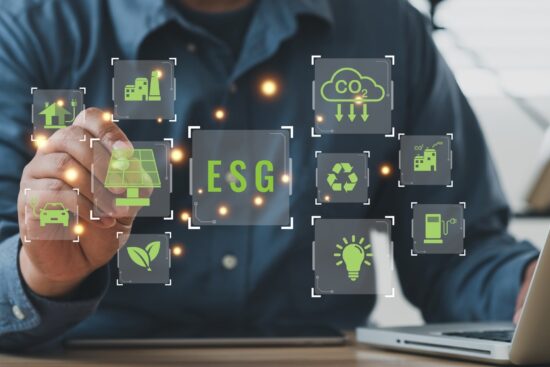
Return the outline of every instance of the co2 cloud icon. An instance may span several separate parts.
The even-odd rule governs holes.
[[[320,91],[321,97],[328,102],[360,102],[364,103],[371,102],[379,102],[385,97],[385,89],[380,85],[370,76],[363,75],[356,69],[349,67],[344,67],[337,70],[332,74],[331,78],[322,84]]]

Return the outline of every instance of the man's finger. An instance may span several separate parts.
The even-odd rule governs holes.
[[[516,326],[518,323],[521,315],[522,309],[519,310],[514,313],[513,322]]]
[[[519,322],[519,321],[528,292],[536,267],[538,261],[532,261],[525,269],[523,278],[523,282],[517,297],[516,300],[515,315],[514,313],[513,322],[515,323]]]
[[[109,152],[112,152],[113,148],[133,148],[129,140],[122,130],[110,119],[104,119],[104,111],[96,108],[89,108],[79,114],[72,126],[78,126],[86,130],[94,137],[99,139],[102,144],[106,147]]]
[[[58,153],[55,157],[60,158],[58,163],[59,169],[64,169],[69,167],[71,158],[80,163],[80,165],[93,174],[101,183],[105,182],[108,166],[110,159],[110,152],[100,143],[94,144],[93,149],[90,149],[89,143],[80,141],[74,139],[75,136],[79,136],[83,134],[88,134],[81,126],[73,126],[61,130],[55,140],[49,140],[47,145],[39,151],[36,157]],[[124,192],[124,189],[112,188],[108,190],[116,194]]]
[[[133,211],[122,208],[115,205],[115,201],[117,197],[104,187],[102,183],[96,177],[92,177],[89,171],[67,153],[52,153],[35,157],[31,163],[25,174],[25,180],[31,181],[34,179],[42,180],[44,184],[43,190],[58,190],[60,181],[64,182],[71,187],[78,187],[80,195],[84,196],[98,208],[100,212],[113,217],[120,217],[134,215],[137,211],[137,209]],[[120,189],[121,194],[125,193],[125,189]]]

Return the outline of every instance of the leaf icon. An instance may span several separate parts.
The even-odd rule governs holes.
[[[151,271],[150,265],[150,261],[148,253],[146,251],[139,247],[127,247],[128,254],[131,260],[137,265],[141,267],[147,268],[147,271]]]
[[[145,249],[148,254],[150,262],[153,262],[158,255],[160,251],[160,247],[161,245],[160,241],[154,241],[150,243],[145,247]]]

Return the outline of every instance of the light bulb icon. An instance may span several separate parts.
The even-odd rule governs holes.
[[[365,238],[361,236],[357,241],[355,235],[351,235],[351,242],[345,237],[342,238],[343,245],[337,243],[336,247],[339,251],[332,254],[339,259],[336,263],[337,266],[345,265],[348,277],[354,283],[359,277],[362,265],[371,266],[371,262],[368,258],[374,256],[370,250],[372,246],[370,243],[364,246]]]

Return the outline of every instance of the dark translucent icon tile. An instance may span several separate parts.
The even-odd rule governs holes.
[[[419,136],[408,135],[404,135],[400,137],[401,144],[400,149],[400,168],[401,172],[400,183],[403,185],[449,185],[452,183],[451,178],[452,160],[451,145],[451,138],[447,135],[438,136],[434,135]]]
[[[317,201],[320,203],[368,203],[368,157],[367,153],[319,153],[317,156],[317,175],[316,179],[318,191],[317,192]]]
[[[391,221],[386,219],[315,219],[314,259],[315,293],[323,295],[350,294],[390,294],[392,290],[393,272],[391,254]],[[376,279],[375,272],[375,266],[379,275],[382,279]]]
[[[174,62],[170,60],[115,60],[114,65],[113,97],[114,103],[114,118],[119,120],[126,119],[174,119],[175,115],[174,111],[175,93]]]
[[[288,130],[194,130],[192,137],[191,187],[193,202],[192,224],[197,226],[214,225],[270,225],[287,226],[290,222],[289,197],[291,192],[291,186],[289,151],[290,139]]]
[[[57,241],[61,240],[76,241],[78,238],[75,227],[78,223],[79,219],[78,202],[78,194],[76,190],[62,190],[58,191],[50,190],[40,190],[24,189],[25,210],[24,215],[26,233],[25,238],[21,238],[23,242],[30,242],[34,240],[45,241]]]
[[[172,171],[169,158],[170,150],[169,142],[165,141],[149,142],[132,142],[133,148],[126,148],[114,149],[110,152],[98,141],[94,141],[92,145],[94,159],[92,168],[95,176],[103,179],[103,186],[100,180],[94,180],[92,187],[94,199],[93,217],[126,217],[129,212],[141,217],[171,217],[170,198],[172,187]]]
[[[59,130],[70,126],[75,120],[78,114],[84,109],[83,96],[83,91],[78,89],[74,90],[70,90],[62,89],[58,90],[42,89],[36,89],[32,91],[33,97],[32,112],[33,134],[35,139],[39,136],[49,137]]]
[[[392,97],[391,78],[391,61],[384,58],[356,59],[333,59],[321,58],[315,60],[314,111],[315,109],[315,133],[320,134],[390,134],[392,129],[391,124]]]
[[[463,254],[464,250],[464,207],[459,204],[415,204],[413,208],[413,229],[414,253],[419,254]]]
[[[170,281],[170,253],[168,236],[164,234],[154,234],[140,235],[135,234],[128,236],[120,236],[119,239],[121,247],[118,252],[117,260],[119,275],[118,284],[168,284]]]

